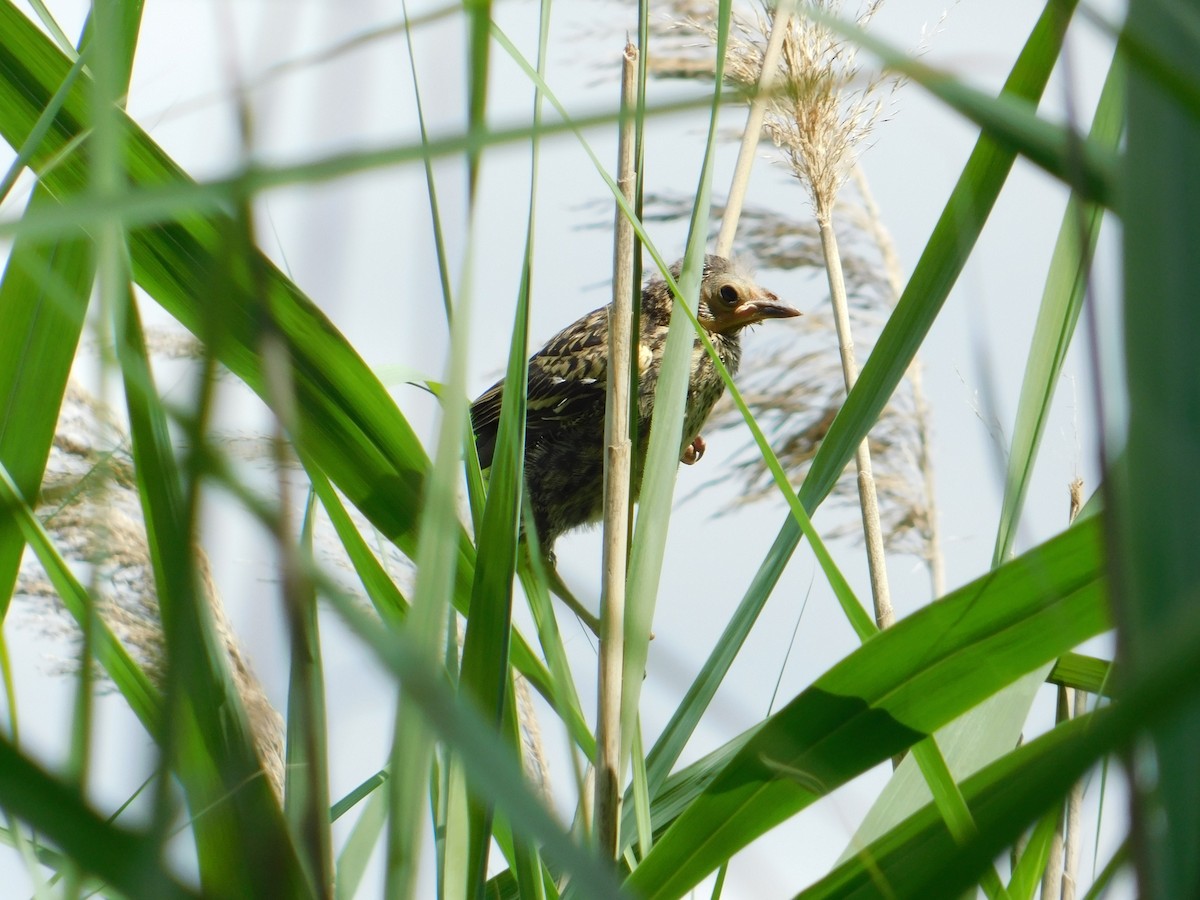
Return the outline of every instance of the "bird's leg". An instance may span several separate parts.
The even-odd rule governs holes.
[[[681,456],[681,462],[688,465],[693,465],[701,459],[706,450],[706,443],[701,436],[697,436],[690,444],[685,447]]]
[[[526,566],[528,571],[537,571],[545,581],[547,588],[562,600],[593,634],[599,637],[600,625],[598,618],[589,611],[573,594],[563,581],[557,570],[556,561],[553,551],[543,555],[536,561],[529,545],[522,540],[523,558],[521,565]]]
[[[573,594],[563,581],[556,568],[548,565],[546,572],[549,589],[562,600],[567,607],[574,613],[593,634],[599,637],[600,633],[600,620],[588,610]]]

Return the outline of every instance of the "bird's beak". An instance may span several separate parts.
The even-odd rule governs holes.
[[[733,324],[739,327],[749,325],[768,319],[796,317],[802,314],[799,310],[782,303],[776,295],[765,290],[762,294],[744,302],[733,308],[729,314]]]

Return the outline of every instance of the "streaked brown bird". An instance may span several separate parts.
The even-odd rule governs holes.
[[[603,500],[604,429],[608,354],[608,310],[605,306],[584,316],[555,336],[529,360],[525,471],[529,501],[543,554],[552,559],[553,544],[563,533],[601,519]],[[800,311],[781,303],[775,294],[762,288],[734,262],[710,254],[704,262],[697,314],[730,374],[737,372],[741,356],[740,335],[743,329],[767,319],[800,316]],[[638,442],[632,488],[634,500],[639,495],[660,365],[675,297],[664,279],[654,278],[644,287],[641,300],[637,398]],[[698,338],[693,350],[680,461],[692,465],[706,450],[700,431],[725,386]],[[481,467],[487,468],[493,459],[504,384],[499,381],[473,403],[471,413]],[[682,260],[670,268],[673,278],[681,277]]]

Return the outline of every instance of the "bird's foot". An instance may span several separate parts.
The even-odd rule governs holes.
[[[692,465],[699,461],[706,451],[706,443],[702,437],[698,436],[684,449],[680,459],[683,464]]]

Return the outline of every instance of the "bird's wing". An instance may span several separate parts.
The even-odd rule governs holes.
[[[554,427],[554,423],[580,414],[597,403],[603,404],[607,377],[607,309],[602,307],[582,318],[550,340],[529,362],[527,422],[527,441],[534,441],[542,429]],[[485,467],[491,464],[503,396],[503,382],[499,382],[482,395],[473,404],[471,412],[481,466]]]

